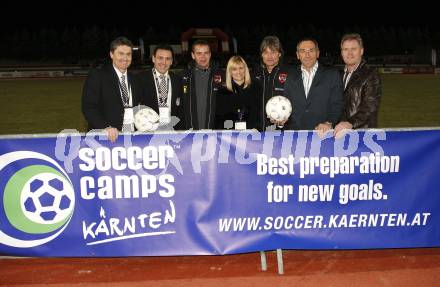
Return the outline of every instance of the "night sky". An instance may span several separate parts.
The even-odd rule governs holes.
[[[428,27],[432,30],[439,29],[438,19],[440,11],[430,8],[427,4],[403,1],[392,4],[388,1],[328,1],[328,4],[322,1],[270,0],[264,5],[257,5],[255,1],[218,1],[214,0],[196,1],[189,0],[183,1],[169,0],[149,1],[120,1],[107,4],[103,1],[92,0],[62,1],[53,2],[47,1],[38,1],[28,2],[14,0],[2,3],[2,11],[0,32],[21,27],[25,27],[29,29],[76,27],[84,27],[95,25],[105,28],[129,29],[143,31],[148,26],[152,26],[158,29],[172,25],[177,25],[182,28],[224,26],[236,27],[247,26],[251,28],[253,24],[275,25],[280,27],[299,24],[314,24],[318,27],[325,27],[329,26],[342,27],[355,24],[376,26],[383,25],[406,25]]]
[[[65,62],[75,63],[82,59],[101,59],[107,56],[108,45],[114,37],[124,35],[136,43],[143,38],[146,46],[160,42],[175,44],[180,42],[180,34],[190,28],[219,28],[237,39],[239,54],[256,54],[261,39],[267,35],[276,35],[280,37],[286,53],[292,55],[297,41],[302,37],[312,37],[318,39],[323,55],[339,57],[339,39],[343,33],[358,32],[364,37],[367,49],[367,55],[406,54],[418,53],[433,48],[440,50],[440,26],[437,21],[439,10],[433,9],[426,4],[402,2],[391,5],[388,1],[328,1],[266,0],[265,4],[256,5],[256,1],[205,0],[201,1],[185,0],[154,0],[107,2],[100,0],[69,0],[25,2],[14,0],[6,2],[2,2],[0,22],[0,59],[27,61],[46,59],[60,59]]]

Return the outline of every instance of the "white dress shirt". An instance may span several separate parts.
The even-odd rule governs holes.
[[[343,79],[344,83],[345,83],[344,87],[344,91],[345,90],[350,79],[353,73],[354,72],[356,71],[360,64],[361,63],[358,63],[355,68],[351,71],[349,71],[348,76],[347,74],[346,79]],[[346,66],[344,69],[344,76],[345,74],[348,70],[348,69]]]
[[[128,82],[127,71],[127,70],[123,73],[117,69],[114,65],[113,67],[117,74],[119,83],[120,95],[122,96],[121,84],[121,76],[124,75],[125,77],[125,83],[128,93],[129,100],[128,107],[124,107],[124,114],[122,127],[122,131],[125,132],[133,132],[134,130],[134,123],[133,104],[132,93],[131,88]]]
[[[302,77],[304,89],[306,97],[307,98],[309,91],[313,81],[315,75],[318,68],[318,62],[316,62],[314,66],[311,68],[310,72],[306,70],[304,66],[302,65],[301,64]]]
[[[120,86],[122,84],[121,81],[121,76],[124,75],[125,77],[125,84],[128,92],[129,100],[129,106],[132,107],[133,103],[132,98],[132,94],[130,85],[128,83],[127,71],[126,69],[125,73],[120,72],[114,65],[113,67],[116,72],[118,76],[119,84],[120,94],[122,95],[122,92]]]

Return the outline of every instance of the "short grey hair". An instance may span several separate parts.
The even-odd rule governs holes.
[[[303,38],[298,41],[296,49],[297,49],[297,52],[301,43],[306,41],[310,41],[314,43],[316,50],[319,50],[318,42],[313,38],[307,37],[308,38]]]

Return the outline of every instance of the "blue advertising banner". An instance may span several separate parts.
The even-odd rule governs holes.
[[[9,137],[0,139],[0,254],[30,256],[150,256],[229,254],[278,249],[355,249],[427,247],[440,246],[440,175],[440,130],[391,131],[390,130],[349,131],[343,138],[335,139],[330,135],[322,138],[312,131],[291,132],[211,131],[122,135],[112,144],[101,134],[82,135],[74,131],[52,136],[30,137]]]

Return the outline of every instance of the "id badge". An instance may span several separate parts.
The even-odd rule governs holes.
[[[167,107],[159,107],[159,111],[160,123],[165,124],[166,124],[170,123],[171,119],[170,116],[170,109]]]
[[[123,124],[133,124],[134,122],[134,117],[133,108],[124,108],[124,115]]]
[[[245,121],[241,121],[239,122],[235,122],[235,130],[246,130],[246,123]]]

